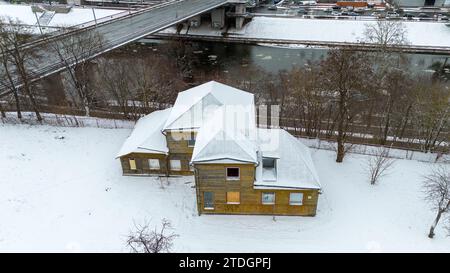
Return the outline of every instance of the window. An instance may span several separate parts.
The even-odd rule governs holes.
[[[275,159],[273,158],[263,158],[263,168],[271,169],[275,168]]]
[[[136,164],[136,160],[134,159],[129,159],[129,162],[130,170],[137,170]]]
[[[181,161],[179,160],[170,160],[170,169],[176,171],[180,171],[181,169]]]
[[[275,204],[275,193],[271,192],[265,192],[267,193],[262,193],[262,204],[266,205],[270,205]]]
[[[269,158],[263,157],[262,161],[263,169],[263,181],[275,181],[277,180],[276,165],[276,159],[274,158]]]
[[[192,131],[188,140],[188,147],[193,147],[195,146],[196,138],[195,134]]]
[[[239,180],[240,176],[240,172],[239,168],[235,167],[229,167],[231,168],[226,168],[226,179],[229,180]]]
[[[303,201],[303,193],[290,193],[290,197],[289,201],[290,205],[302,205]]]
[[[211,210],[215,209],[214,208],[214,193],[212,192],[204,192],[203,196],[204,198],[203,202],[204,204],[204,209]]]
[[[240,192],[227,192],[227,204],[240,204]]]
[[[160,168],[159,159],[149,159],[148,161],[149,165],[149,169],[152,170],[159,170]]]

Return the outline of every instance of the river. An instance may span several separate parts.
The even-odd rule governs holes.
[[[191,42],[195,60],[198,69],[210,70],[212,66],[219,66],[221,69],[229,71],[238,66],[257,66],[268,72],[276,73],[282,70],[288,70],[295,66],[303,66],[309,62],[315,62],[325,58],[329,49],[325,48],[285,48],[281,47],[231,43],[209,42]],[[409,68],[414,72],[419,72],[432,73],[430,66],[436,62],[444,62],[446,57],[450,56],[425,54],[404,54],[410,59]],[[167,42],[160,40],[146,39],[139,41],[150,47],[156,52],[160,51],[161,47]]]

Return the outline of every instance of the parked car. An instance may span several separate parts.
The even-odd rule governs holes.
[[[424,13],[419,13],[417,17],[422,18],[429,18],[430,16],[428,14]]]
[[[339,16],[340,14],[340,12],[334,11],[330,14],[334,16]]]
[[[277,10],[277,6],[276,5],[272,5],[268,7],[268,10]]]
[[[387,11],[386,17],[391,18],[395,18],[399,17],[399,14],[397,12],[389,11],[388,13]]]
[[[349,12],[348,15],[351,16],[359,16],[359,14],[355,12]]]
[[[302,8],[301,8],[296,12],[301,15],[308,14],[308,11]]]
[[[341,10],[341,7],[336,5],[331,8],[334,10]]]
[[[403,15],[403,18],[409,20],[411,20],[415,17],[411,14],[407,13]]]

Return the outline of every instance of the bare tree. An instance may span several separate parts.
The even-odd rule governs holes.
[[[367,23],[364,30],[363,35],[363,42],[371,43],[379,45],[381,50],[387,50],[391,47],[394,47],[408,44],[407,33],[406,27],[403,23],[399,21],[389,20],[377,20],[376,23]]]
[[[432,170],[432,173],[426,176],[423,185],[423,190],[425,195],[425,199],[431,206],[431,207],[437,211],[437,215],[430,228],[428,236],[429,238],[433,238],[435,234],[434,231],[439,222],[441,218],[445,214],[449,212],[450,208],[450,174],[447,168],[442,166],[436,168]]]
[[[132,92],[132,77],[134,77],[132,70],[134,64],[134,60],[127,60],[108,58],[100,58],[97,65],[99,78],[96,82],[97,89],[104,91],[103,93],[110,96],[114,100],[126,119],[130,118],[137,119],[139,115],[134,106],[134,100],[136,95]]]
[[[348,140],[351,125],[357,115],[361,113],[362,109],[360,103],[364,98],[363,94],[369,83],[373,73],[371,64],[366,59],[365,55],[361,52],[352,51],[343,49],[334,49],[329,52],[327,59],[321,63],[321,70],[323,81],[322,81],[324,92],[328,93],[328,97],[332,97],[336,100],[337,110],[336,116],[337,138],[337,153],[336,162],[342,162],[345,155],[345,144]]]
[[[19,120],[22,117],[19,99],[19,91],[23,91],[28,98],[38,121],[42,121],[42,120],[34,94],[32,82],[30,75],[29,67],[36,66],[36,62],[39,58],[34,50],[23,45],[30,41],[32,36],[30,30],[22,26],[21,23],[10,18],[7,18],[4,22],[0,22],[0,55],[2,67],[0,76],[3,88],[4,86],[13,93],[16,103],[16,108]],[[14,80],[14,74],[20,80],[22,85],[20,89],[16,87],[16,83]]]
[[[377,184],[382,177],[386,176],[394,163],[394,159],[389,157],[389,153],[390,149],[385,147],[378,147],[374,155],[368,157],[366,164],[366,169],[369,175],[370,182],[371,186]]]
[[[174,233],[168,233],[169,230],[173,229],[170,221],[166,219],[163,219],[159,230],[156,226],[154,230],[150,230],[149,224],[147,221],[144,225],[134,224],[135,230],[131,232],[128,236],[127,241],[127,246],[135,253],[158,253],[169,252],[173,246],[173,241],[178,235]]]
[[[92,72],[91,68],[91,64],[87,59],[99,52],[104,41],[102,36],[94,30],[91,30],[69,36],[65,39],[60,40],[56,40],[52,44],[53,49],[56,51],[69,76],[69,82],[72,87],[75,90],[83,108],[86,116],[90,116],[91,107],[94,100],[95,92],[95,87],[91,82],[91,76]]]
[[[448,140],[447,136],[442,133],[448,131],[448,122],[450,115],[450,90],[443,86],[436,83],[430,86],[418,83],[415,91],[416,103],[415,113],[413,121],[417,132],[417,136],[421,141],[421,151],[428,152],[432,151],[442,143]]]

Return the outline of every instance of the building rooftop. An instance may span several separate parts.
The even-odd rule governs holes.
[[[135,126],[135,127],[130,136],[128,137],[117,155],[119,157],[132,153],[148,153],[167,154],[168,150],[165,136],[161,132],[162,128],[170,113],[172,108],[153,112],[139,119]]]
[[[209,115],[213,113],[217,108],[223,105],[237,105],[254,107],[254,101],[253,94],[213,81],[211,81],[179,93],[172,110],[163,129],[163,130],[190,129],[196,129],[200,128]]]
[[[257,189],[279,189],[296,188],[301,189],[306,188],[311,189],[320,189],[321,185],[311,157],[310,150],[295,137],[283,129],[266,129],[258,128],[259,164],[256,169],[256,180],[253,186]],[[273,168],[270,162],[265,166],[264,159],[273,159]]]

